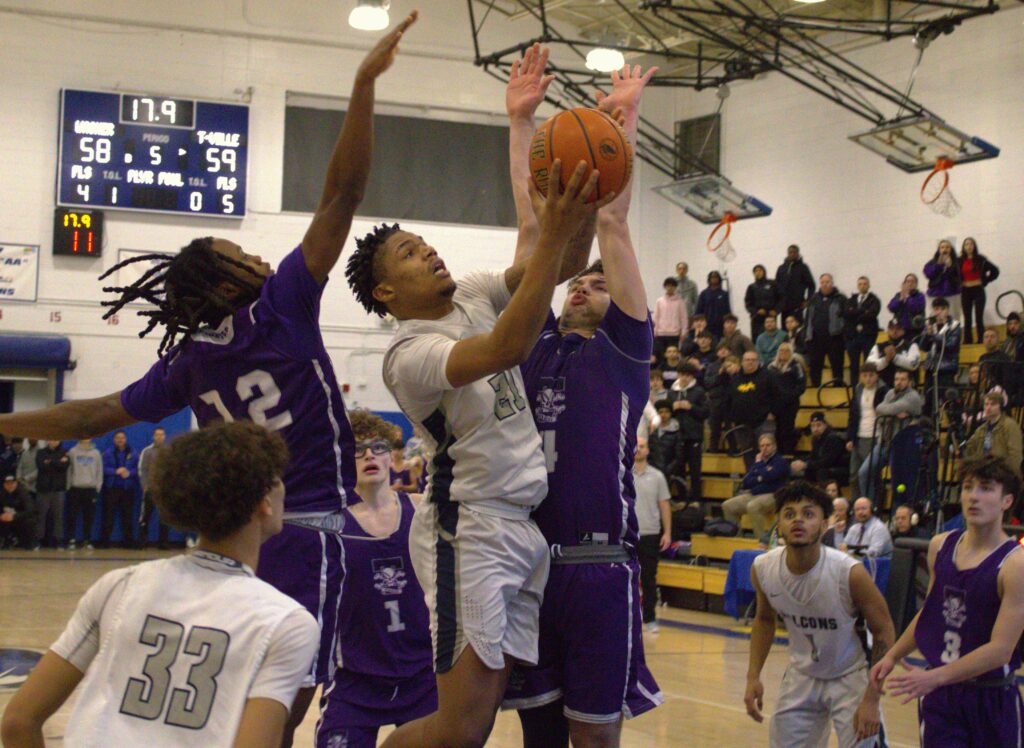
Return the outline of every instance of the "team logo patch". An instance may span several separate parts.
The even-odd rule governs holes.
[[[26,681],[31,671],[42,657],[41,653],[33,650],[19,649],[5,649],[0,649],[0,692],[7,690],[16,690]]]
[[[377,591],[384,595],[401,595],[408,582],[407,576],[404,568],[404,563],[401,557],[372,559],[374,586]]]
[[[945,622],[948,627],[960,629],[966,621],[967,616],[966,599],[966,594],[964,590],[950,587],[945,587],[944,591],[943,614]]]
[[[558,418],[565,409],[565,380],[562,376],[558,378],[544,377],[541,380],[541,386],[536,397],[536,406],[534,410],[535,419],[539,423],[556,423]]]

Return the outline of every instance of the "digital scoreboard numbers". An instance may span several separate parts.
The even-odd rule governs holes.
[[[69,207],[180,213],[239,219],[245,216],[248,143],[248,107],[243,105],[141,95],[63,89],[61,95],[60,133],[57,184],[57,205]]]
[[[59,207],[55,209],[53,247],[53,255],[61,255],[85,257],[98,257],[102,255],[103,241],[103,213],[99,211]]]

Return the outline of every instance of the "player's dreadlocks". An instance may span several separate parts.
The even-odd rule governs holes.
[[[399,224],[395,223],[391,225],[383,224],[374,227],[373,231],[362,238],[356,238],[357,249],[347,261],[345,273],[348,283],[354,294],[356,299],[367,311],[383,317],[388,313],[383,303],[373,297],[373,290],[378,282],[376,260],[377,251],[389,237],[401,229]]]
[[[229,267],[239,267],[261,280],[260,275],[243,263],[220,254],[213,249],[213,237],[196,238],[174,256],[156,253],[143,255],[119,262],[99,277],[101,281],[120,269],[137,262],[151,262],[155,263],[137,281],[127,286],[103,287],[103,291],[121,294],[119,299],[101,302],[103,306],[110,307],[102,319],[111,317],[129,303],[141,301],[154,305],[157,309],[137,311],[138,316],[149,318],[148,326],[138,335],[143,338],[158,325],[164,325],[166,330],[157,353],[159,357],[173,345],[180,333],[186,341],[203,326],[216,324],[243,304],[251,300],[251,295],[232,300],[223,295],[219,289],[220,284],[226,282],[239,286],[239,280]]]

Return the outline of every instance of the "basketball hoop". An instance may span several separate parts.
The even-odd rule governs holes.
[[[731,232],[731,225],[736,222],[737,218],[733,213],[727,212],[721,219],[711,232],[707,241],[707,250],[715,254],[721,261],[727,263],[736,258],[736,252],[729,240]]]
[[[949,182],[949,171],[954,165],[954,161],[941,156],[936,162],[935,166],[925,179],[920,192],[921,199],[933,212],[951,218],[957,215],[961,210],[961,206],[948,188]]]

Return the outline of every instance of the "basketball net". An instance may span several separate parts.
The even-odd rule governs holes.
[[[961,206],[949,189],[949,171],[954,165],[953,161],[942,156],[937,161],[935,166],[925,179],[920,192],[921,199],[933,212],[951,218],[957,215],[961,210]]]
[[[737,253],[730,242],[731,226],[737,219],[735,215],[727,212],[711,232],[707,241],[707,250],[715,254],[722,262],[728,263],[735,259]]]

